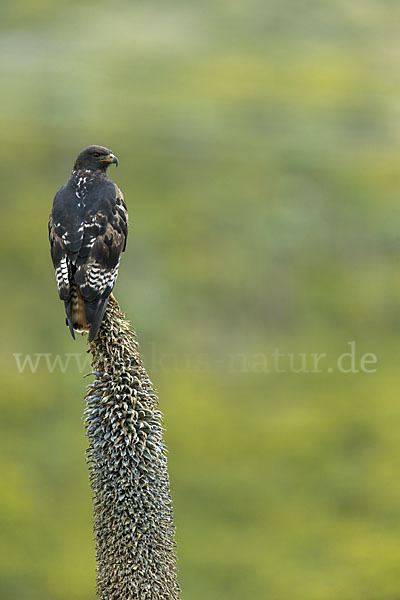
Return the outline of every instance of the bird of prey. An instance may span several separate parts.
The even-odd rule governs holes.
[[[121,254],[126,248],[128,212],[121,190],[107,175],[107,168],[112,164],[119,165],[115,155],[105,147],[93,145],[86,148],[78,155],[69,179],[56,193],[49,221],[49,235],[52,257],[60,299],[64,301],[66,314],[66,322],[74,339],[74,331],[89,332],[89,343],[95,338],[104,316],[108,298],[111,293],[117,277]]]

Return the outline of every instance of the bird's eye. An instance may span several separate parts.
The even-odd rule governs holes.
[[[94,154],[93,152],[93,156],[96,158],[99,158],[100,157],[100,153],[96,152]]]

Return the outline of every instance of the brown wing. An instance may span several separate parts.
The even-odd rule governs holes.
[[[48,228],[49,232],[50,247],[51,255],[55,271],[57,286],[60,298],[65,301],[69,296],[71,283],[71,265],[68,259],[64,244],[59,229],[53,219],[52,213],[49,218]]]
[[[94,338],[102,320],[107,300],[114,286],[117,277],[121,254],[126,248],[128,221],[128,214],[122,193],[115,185],[116,197],[110,212],[97,212],[93,217],[84,227],[83,247],[88,248],[87,256],[82,256],[77,261],[77,268],[74,278],[79,287],[84,302],[87,319],[91,326],[89,340]]]

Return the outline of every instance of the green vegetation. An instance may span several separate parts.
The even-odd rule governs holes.
[[[398,400],[400,331],[399,84],[399,4],[389,0],[318,2],[313,0],[185,2],[67,2],[7,0],[0,5],[0,41],[2,200],[0,206],[3,297],[1,409],[0,596],[8,600],[94,600],[95,572],[91,506],[82,418],[86,381],[72,359],[64,374],[57,365],[51,374],[42,358],[35,373],[26,368],[19,374],[14,355],[79,353],[84,362],[86,345],[82,339],[73,342],[64,323],[64,309],[58,298],[48,249],[47,220],[55,190],[66,180],[77,152],[91,142],[110,146],[120,160],[120,168],[111,173],[123,190],[130,212],[130,236],[114,294],[136,328],[147,370],[157,388],[165,420],[178,546],[180,583],[186,600],[394,600],[400,597],[400,404]],[[276,348],[282,353],[327,353],[320,373],[262,372],[259,354],[271,356]],[[376,373],[327,371],[355,340],[357,356],[373,352],[378,358]]]

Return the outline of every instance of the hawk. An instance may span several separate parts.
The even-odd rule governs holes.
[[[108,299],[111,293],[117,277],[121,253],[125,250],[127,237],[128,217],[127,209],[121,190],[107,175],[107,168],[112,164],[118,165],[118,158],[106,147],[93,145],[86,148],[78,155],[69,179],[56,193],[49,221],[49,235],[53,265],[60,299],[64,301],[66,314],[66,322],[73,338],[75,339],[74,331],[89,332],[89,343],[95,338],[103,319]]]

